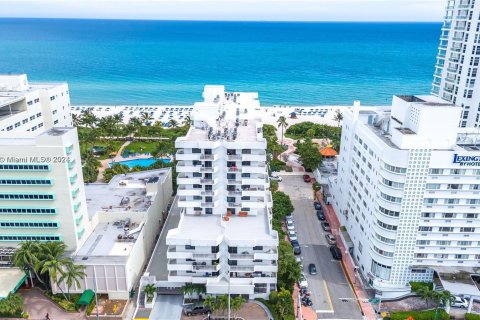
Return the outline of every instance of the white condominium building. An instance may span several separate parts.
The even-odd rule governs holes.
[[[410,292],[409,281],[430,281],[438,275],[462,269],[472,273],[480,264],[480,144],[480,135],[457,127],[462,109],[433,96],[394,96],[392,107],[361,107],[357,104],[344,112],[340,157],[338,159],[338,176],[331,178],[329,182],[333,197],[333,204],[341,222],[346,228],[353,244],[353,256],[361,272],[378,294],[384,297],[395,297]]]
[[[271,211],[272,201],[266,164],[266,141],[262,133],[262,123],[258,115],[259,106],[258,93],[227,93],[222,86],[206,86],[203,93],[204,101],[194,105],[191,128],[185,137],[177,138],[176,145],[178,196],[178,205],[183,209],[178,227],[169,231],[167,236],[168,280],[173,283],[205,283],[208,294],[242,294],[250,298],[267,297],[271,290],[276,290],[277,258],[278,235],[271,227]]]
[[[42,132],[1,132],[0,137],[0,247],[16,247],[20,242],[28,240],[49,241],[62,241],[68,246],[68,250],[75,251],[82,245],[89,233],[90,227],[85,198],[80,153],[76,128],[53,128]]]
[[[44,130],[54,127],[72,127],[70,111],[70,98],[67,83],[55,84],[29,84],[26,73],[17,75],[0,75],[0,132],[17,131],[31,131]]]
[[[441,33],[432,89],[432,94],[452,103],[462,107],[463,111],[459,123],[460,127],[478,127],[480,123],[480,83],[478,75],[480,60],[480,1],[470,0],[447,0],[446,14]]]

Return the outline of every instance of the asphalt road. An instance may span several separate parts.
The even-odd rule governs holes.
[[[311,183],[305,183],[302,178],[302,175],[283,175],[283,181],[279,183],[279,190],[287,193],[290,197],[295,208],[294,212],[295,228],[300,245],[301,245],[304,271],[307,279],[314,310],[317,312],[318,319],[363,319],[357,303],[353,300],[346,302],[342,302],[340,298],[355,298],[354,294],[346,278],[340,262],[332,259],[325,237],[325,233],[321,227],[320,222],[317,218],[315,212],[313,205],[313,192]],[[317,275],[310,275],[308,271],[308,265],[313,262],[316,265]]]

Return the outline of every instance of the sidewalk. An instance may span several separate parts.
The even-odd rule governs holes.
[[[48,298],[37,288],[31,289],[22,289],[18,292],[23,296],[24,300],[24,311],[28,312],[29,316],[29,319],[38,320],[44,320],[47,313],[48,313],[51,320],[80,320],[87,319],[84,312],[67,312],[62,309],[54,303]]]
[[[317,191],[316,195],[317,199],[321,204],[327,220],[331,227],[332,233],[337,237],[337,245],[342,252],[342,266],[357,299],[363,300],[363,299],[367,300],[370,298],[368,294],[361,285],[361,280],[357,280],[354,269],[355,265],[353,260],[347,248],[339,236],[340,232],[340,223],[334,210],[332,205],[325,205],[321,191]],[[376,319],[376,314],[371,304],[367,302],[358,301],[359,306],[366,320],[367,319]]]

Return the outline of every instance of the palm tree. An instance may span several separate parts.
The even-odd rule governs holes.
[[[435,309],[435,315],[434,319],[437,319],[437,315],[438,313],[439,307],[448,308],[449,308],[450,304],[455,300],[455,296],[452,295],[449,290],[445,290],[443,291],[433,291],[433,298],[437,304],[436,308]]]
[[[59,285],[59,276],[63,275],[64,269],[71,261],[70,259],[63,257],[66,249],[66,245],[62,242],[48,242],[41,245],[41,256],[37,265],[36,268],[41,275],[48,274],[50,280],[59,287],[66,300],[66,297],[62,289]]]
[[[152,119],[153,121],[153,117],[147,112],[142,112],[141,114],[141,118],[142,122],[146,125],[146,123],[151,121]]]
[[[286,117],[284,116],[280,116],[277,121],[278,127],[280,127],[282,129],[281,136],[282,136],[281,145],[283,146],[284,133],[284,129],[288,126],[288,123],[286,121]]]
[[[83,110],[81,113],[81,123],[87,127],[94,128],[98,120],[98,118],[89,110]]]
[[[343,119],[343,115],[339,109],[338,108],[335,112],[335,114],[333,118],[333,120],[337,122],[337,125],[339,128],[340,124],[340,123]]]
[[[421,286],[416,292],[420,297],[421,299],[425,300],[427,309],[428,309],[429,305],[429,300],[433,297],[433,293],[434,291],[429,288],[431,287],[425,286]]]
[[[178,126],[178,122],[174,119],[170,119],[168,123],[171,128],[174,128]]]
[[[218,309],[216,310],[221,310],[223,314],[223,312],[228,309],[228,302],[230,298],[229,297],[227,294],[220,296],[217,296],[216,300],[216,304]]]
[[[148,284],[144,286],[143,291],[147,297],[147,301],[152,300],[156,291],[156,286],[153,284]]]
[[[84,279],[86,275],[84,271],[85,267],[80,265],[76,265],[71,260],[70,263],[67,263],[66,267],[63,274],[60,277],[58,281],[60,283],[64,281],[65,281],[68,296],[70,295],[69,290],[73,285],[75,283],[77,287],[81,287],[80,280]]]
[[[119,133],[119,128],[120,124],[123,124],[123,114],[118,113],[113,115],[113,118],[115,130],[115,136],[117,136],[118,138],[120,131]]]
[[[237,296],[231,300],[231,308],[233,312],[234,316],[233,318],[236,319],[238,311],[239,311],[245,302],[245,299],[241,296]]]
[[[180,292],[186,296],[189,297],[194,291],[194,287],[193,283],[186,283],[180,288]]]
[[[40,249],[39,242],[35,241],[26,241],[21,243],[20,247],[16,250],[13,256],[13,265],[17,267],[22,269],[29,274],[31,284],[33,288],[32,271],[38,280],[45,286],[45,283],[38,274],[36,267],[39,262],[39,255]]]
[[[75,127],[79,127],[81,124],[81,118],[80,116],[76,114],[72,114],[72,120],[73,124]]]
[[[207,295],[204,300],[203,302],[203,306],[213,311],[214,309],[215,301],[215,297],[214,297],[211,295]]]
[[[190,126],[191,120],[190,116],[186,116],[184,119],[183,124],[185,126]]]

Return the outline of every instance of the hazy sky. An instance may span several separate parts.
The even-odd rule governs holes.
[[[266,20],[289,21],[441,21],[444,11],[446,0],[83,0],[0,0],[0,17],[42,17],[75,18],[139,19],[200,20]]]

